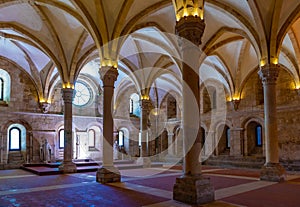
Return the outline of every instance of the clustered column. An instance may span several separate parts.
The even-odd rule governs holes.
[[[120,174],[118,169],[114,166],[113,161],[113,146],[114,138],[113,134],[114,134],[113,130],[114,126],[113,119],[113,108],[112,110],[114,91],[114,84],[118,76],[118,72],[116,68],[109,66],[104,66],[106,67],[101,67],[100,71],[100,75],[103,82],[103,161],[102,166],[98,169],[96,177],[96,181],[101,183],[120,182]]]
[[[70,88],[63,88],[62,91],[62,95],[64,102],[64,159],[62,163],[59,167],[59,170],[64,172],[65,173],[72,173],[77,171],[75,163],[72,162],[73,151],[73,147],[72,126],[72,103],[74,95],[74,89]]]
[[[276,82],[278,77],[279,71],[279,65],[269,64],[264,66],[260,68],[259,74],[262,80],[264,89],[264,112],[265,124],[266,158],[266,162],[261,171],[260,179],[263,180],[274,181],[278,182],[286,179],[285,169],[279,164],[279,156],[278,133],[277,120],[276,97]]]
[[[199,61],[201,53],[199,47],[205,27],[204,20],[197,16],[188,16],[180,19],[176,24],[176,32],[181,38],[180,42],[182,57],[183,97],[183,113],[182,111],[183,123],[184,156],[183,176],[176,179],[173,191],[173,199],[179,201],[192,204],[201,204],[210,202],[214,200],[214,191],[209,179],[202,176],[201,171],[200,154],[201,150],[200,109],[200,91],[199,87],[200,83],[199,70]]]
[[[151,161],[149,157],[149,148],[148,143],[149,145],[148,134],[148,122],[151,104],[151,102],[148,97],[146,98],[142,98],[140,101],[141,113],[140,126],[141,146],[140,153],[140,157],[137,161],[138,166],[139,165],[141,165],[144,167],[151,167]]]

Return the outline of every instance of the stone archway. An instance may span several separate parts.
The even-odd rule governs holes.
[[[258,122],[252,121],[248,123],[246,127],[246,133],[245,133],[247,141],[247,145],[244,148],[248,156],[263,156],[263,147],[264,143],[263,139],[262,126]]]
[[[32,146],[36,145],[39,146],[39,143],[34,141],[32,133],[32,128],[26,121],[17,119],[19,120],[11,120],[1,127],[1,135],[3,136],[0,136],[1,140],[0,139],[1,144],[4,149],[0,154],[0,158],[1,163],[8,165],[12,165],[12,167],[17,167],[26,162],[30,164],[33,160],[34,154],[35,152],[33,151],[34,147]],[[9,150],[9,144],[10,139],[9,134],[9,130],[12,128],[18,128],[20,131],[20,149],[17,151],[13,151]]]

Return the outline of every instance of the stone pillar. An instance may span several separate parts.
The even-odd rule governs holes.
[[[64,158],[62,163],[59,167],[59,170],[63,172],[64,173],[73,173],[77,171],[76,165],[72,162],[73,152],[73,146],[72,125],[72,104],[74,92],[74,89],[70,88],[63,88],[62,91],[62,95],[64,103]]]
[[[244,129],[242,128],[234,128],[230,129],[230,144],[231,142],[230,151],[230,155],[233,156],[242,156],[243,152],[242,153],[243,146],[242,148],[243,140],[243,133]]]
[[[174,156],[175,154],[175,143],[173,143],[173,141],[174,133],[168,133],[168,155]]]
[[[140,101],[141,112],[140,125],[140,129],[141,143],[140,156],[137,161],[138,166],[139,165],[143,165],[143,167],[151,167],[151,161],[149,157],[149,142],[148,123],[149,115],[150,111],[151,103],[150,99],[148,97],[145,99],[142,98]]]
[[[183,110],[182,114],[183,122],[183,137],[184,158],[183,175],[179,178],[177,178],[173,190],[173,199],[182,202],[192,204],[201,204],[210,202],[214,200],[214,190],[209,179],[202,176],[200,159],[201,144],[200,111],[200,98],[199,79],[200,81],[199,72],[199,61],[201,53],[199,47],[201,43],[201,39],[205,26],[204,20],[197,16],[188,16],[180,19],[176,24],[176,32],[182,38],[179,43],[181,46],[182,59],[183,93]]]
[[[100,72],[101,78],[103,82],[103,162],[101,167],[97,170],[96,179],[97,182],[103,183],[120,182],[120,173],[118,169],[114,166],[113,161],[113,156],[114,134],[114,129],[113,131],[114,126],[112,114],[113,114],[113,110],[112,105],[113,107],[114,88],[114,84],[117,79],[118,75],[118,71],[115,67],[106,66],[105,67],[101,67]]]
[[[274,182],[285,181],[286,177],[285,169],[279,164],[279,156],[278,133],[277,121],[276,98],[276,83],[279,72],[279,65],[270,64],[264,66],[260,68],[259,74],[261,78],[263,83],[264,93],[264,107],[265,129],[266,163],[262,168],[260,178],[261,180],[276,181]]]

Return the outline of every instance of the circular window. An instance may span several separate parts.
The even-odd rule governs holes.
[[[81,82],[77,82],[75,85],[75,94],[73,102],[74,105],[79,106],[83,106],[87,104],[90,101],[91,97],[91,92],[87,85]]]

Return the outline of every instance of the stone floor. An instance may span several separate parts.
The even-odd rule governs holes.
[[[0,207],[12,207],[16,206],[25,207],[57,207],[61,206],[72,207],[80,207],[84,206],[95,207],[136,207],[140,206],[155,207],[181,207],[189,206],[172,200],[172,190],[175,182],[175,178],[181,175],[181,170],[166,168],[150,168],[146,169],[135,169],[121,170],[122,178],[122,182],[105,185],[95,182],[96,178],[96,173],[94,172],[59,175],[40,176],[21,170],[0,170]],[[278,207],[282,206],[287,207],[300,206],[300,173],[288,174],[288,181],[281,183],[268,182],[259,180],[259,170],[231,169],[223,169],[215,167],[203,167],[204,176],[210,177],[212,183],[215,189],[215,195],[216,201],[202,206],[224,206]]]

